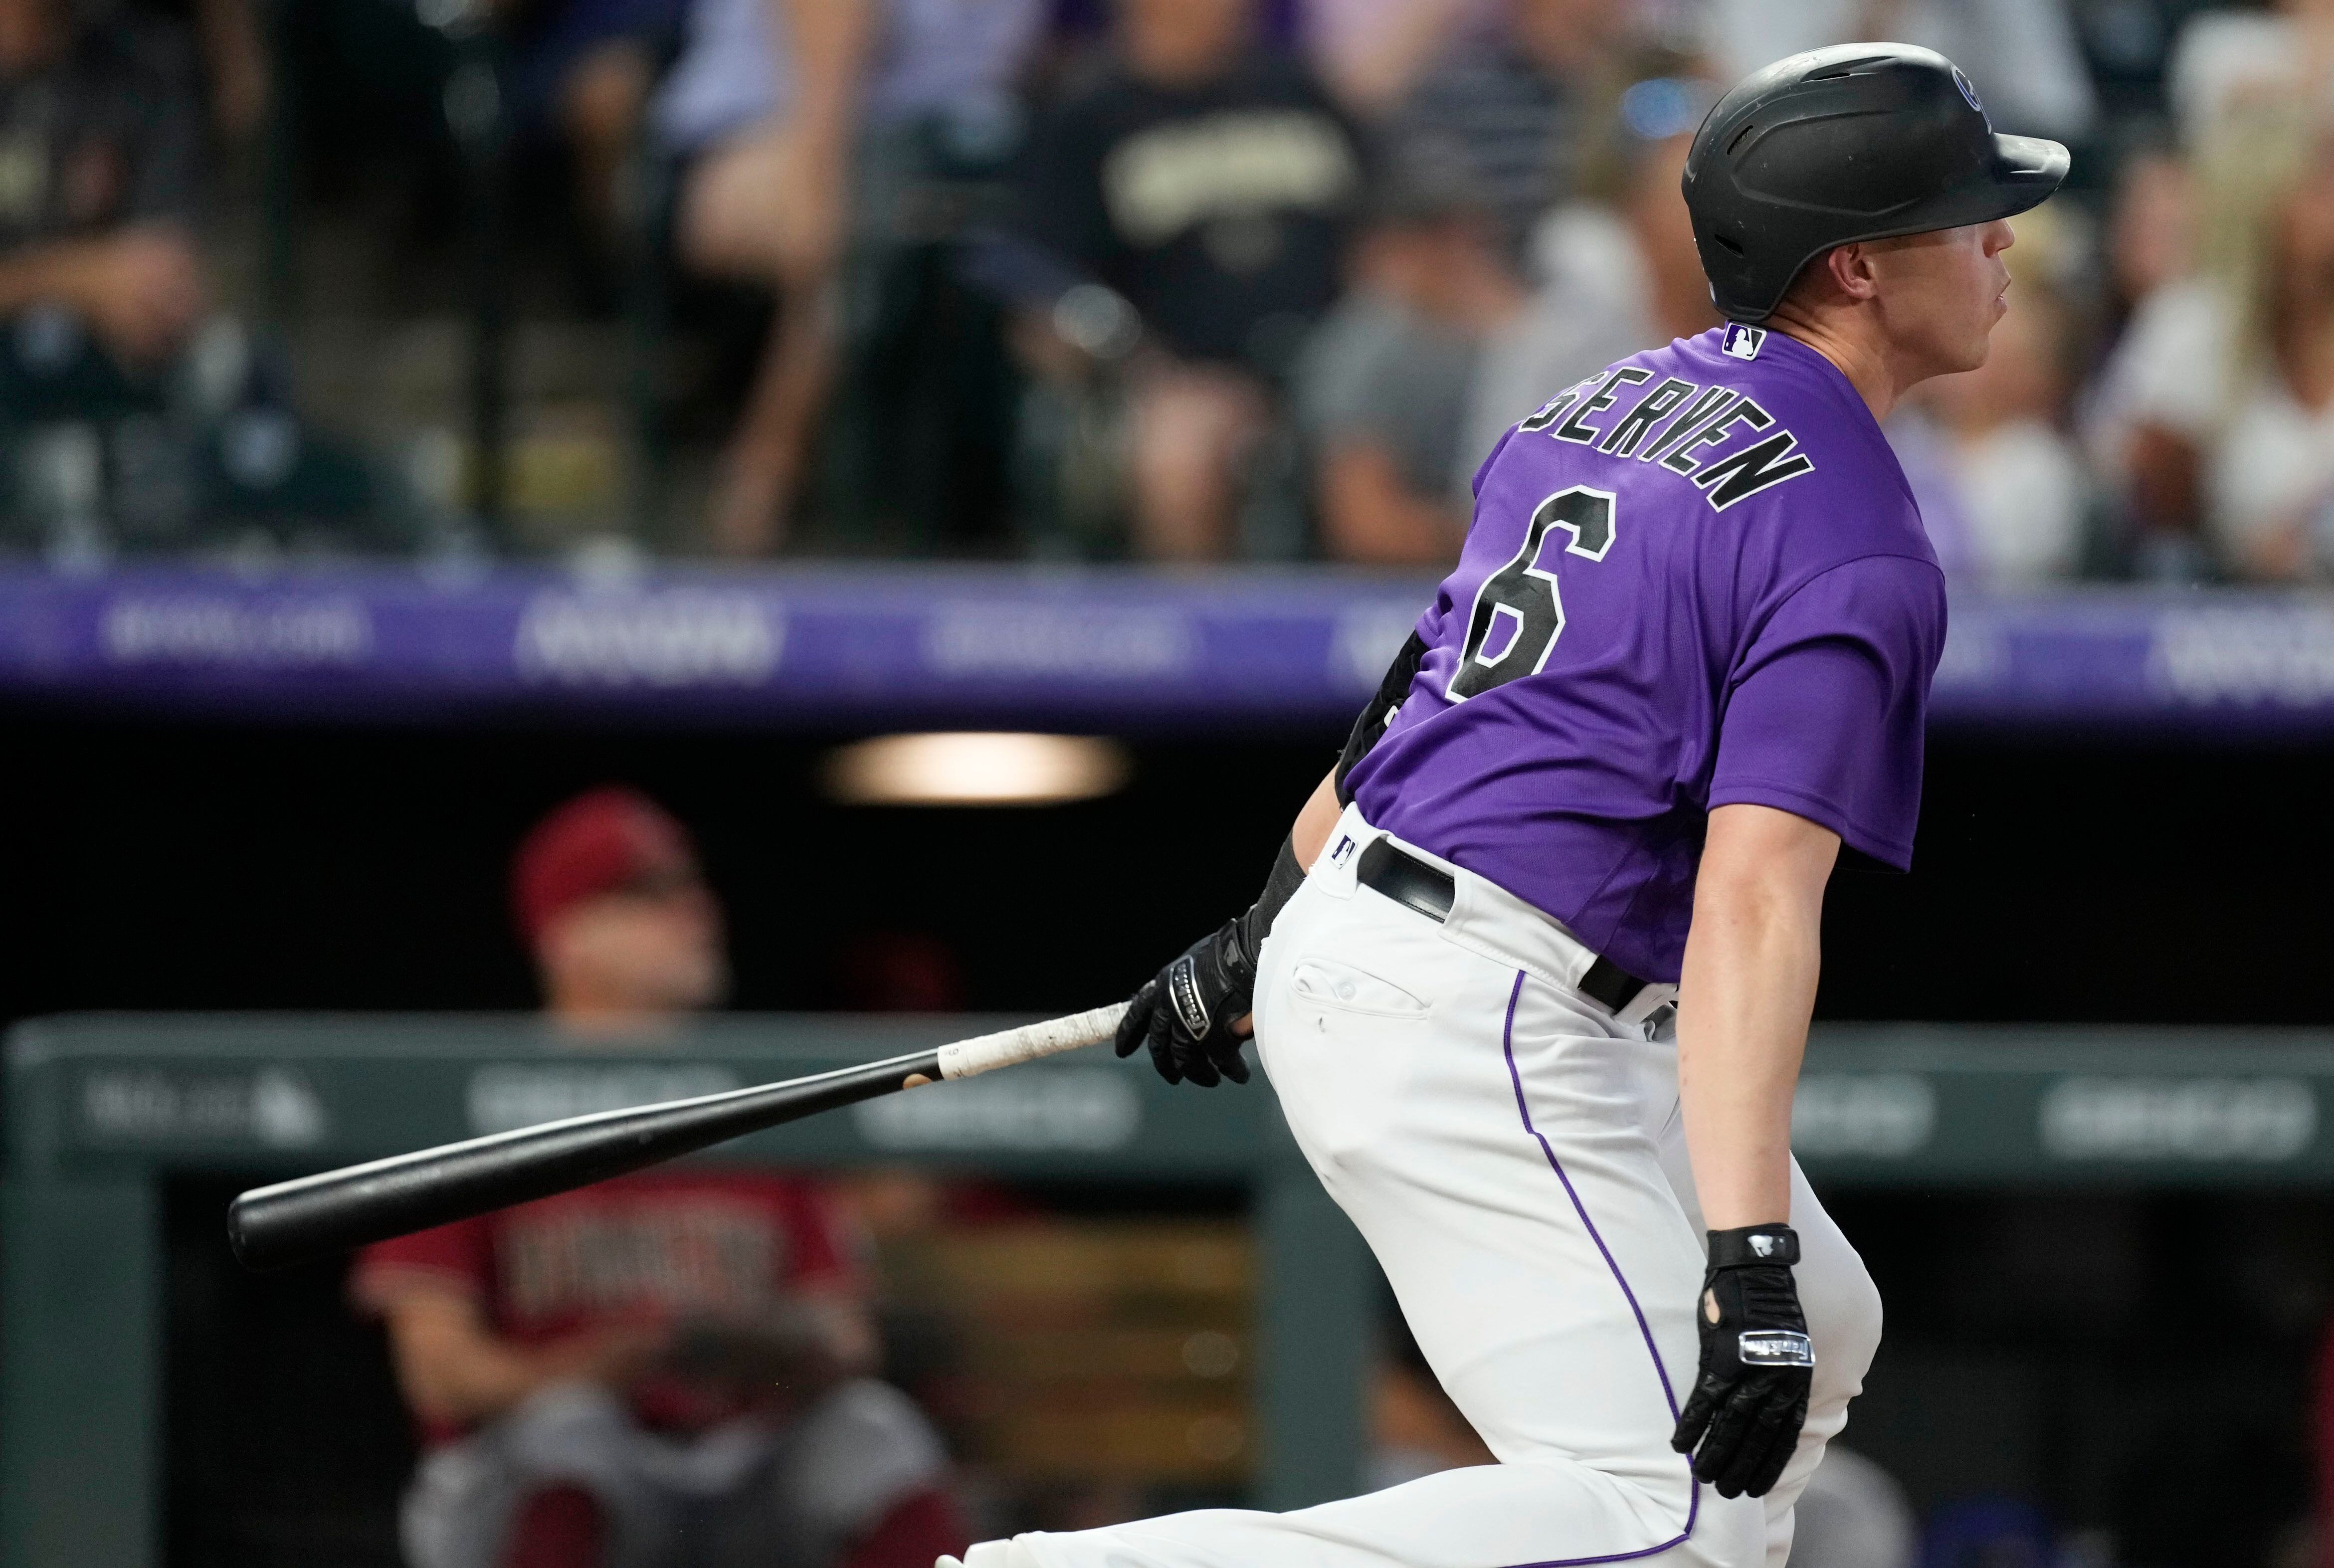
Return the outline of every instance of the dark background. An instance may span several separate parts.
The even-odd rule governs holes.
[[[938,937],[960,957],[970,1007],[1081,1009],[1119,994],[1255,895],[1288,821],[1335,756],[1341,736],[1136,738],[1133,784],[1109,800],[1057,808],[928,810],[835,807],[820,798],[814,770],[835,737],[571,728],[275,729],[0,712],[0,808],[14,824],[0,1019],[78,1008],[513,1009],[534,1001],[523,957],[506,918],[503,871],[518,834],[566,794],[611,780],[646,788],[691,824],[730,914],[739,1008],[789,1009],[838,1005],[837,957],[873,932]],[[2320,1024],[2334,1018],[2321,888],[2334,856],[2334,751],[1946,736],[1933,743],[1914,875],[1842,874],[1828,900],[1820,1017],[1864,1019]]]
[[[1335,755],[1337,736],[1135,738],[1133,784],[1111,800],[1056,809],[960,811],[841,809],[819,798],[815,765],[834,738],[580,728],[293,729],[72,717],[25,707],[0,715],[0,804],[13,825],[0,1017],[84,1008],[519,1008],[533,997],[504,909],[503,865],[516,836],[565,794],[612,779],[647,788],[694,827],[731,916],[740,1008],[822,1008],[854,1000],[842,975],[856,945],[886,932],[938,939],[959,957],[969,1007],[1061,1012],[1107,1001],[1253,895],[1291,814]],[[2334,1199],[2310,1194],[1856,1194],[1833,1202],[1888,1301],[1889,1333],[1846,1440],[1895,1472],[1923,1506],[1992,1492],[2039,1499],[2060,1525],[2111,1530],[2127,1568],[2262,1568],[2273,1537],[2308,1512],[2305,1414],[2319,1325],[2334,1294]],[[1916,873],[1840,877],[1827,909],[1824,1017],[1873,1019],[2323,1024],[2334,1012],[2319,890],[2333,844],[2334,752],[1943,736],[1933,746]],[[169,1540],[176,1565],[391,1563],[393,1498],[411,1454],[376,1331],[346,1314],[333,1266],[256,1281],[234,1271],[217,1240],[229,1178],[170,1189]]]

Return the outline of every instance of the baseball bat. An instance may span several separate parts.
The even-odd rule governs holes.
[[[232,1201],[227,1217],[229,1242],[237,1259],[251,1270],[275,1269],[597,1182],[761,1130],[934,1081],[960,1079],[1110,1039],[1127,1005],[1122,1003],[903,1055],[773,1083],[629,1109],[593,1113],[367,1162],[246,1191]]]

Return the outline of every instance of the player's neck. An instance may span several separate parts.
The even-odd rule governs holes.
[[[1843,374],[1868,407],[1876,421],[1885,421],[1906,389],[1922,377],[1907,377],[1885,345],[1835,316],[1790,309],[1788,302],[1770,318],[1767,325],[1818,352]]]

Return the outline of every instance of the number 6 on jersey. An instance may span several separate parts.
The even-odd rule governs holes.
[[[1615,495],[1610,492],[1577,485],[1548,496],[1532,513],[1519,553],[1483,582],[1476,595],[1460,660],[1445,691],[1450,700],[1459,702],[1542,669],[1564,627],[1565,617],[1556,572],[1538,562],[1550,529],[1561,527],[1572,534],[1565,552],[1601,562],[1615,538]],[[1504,622],[1509,629],[1503,638],[1497,635]]]

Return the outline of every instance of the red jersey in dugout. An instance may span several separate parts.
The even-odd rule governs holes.
[[[689,1315],[755,1314],[805,1289],[847,1287],[857,1281],[848,1228],[832,1203],[808,1180],[759,1172],[690,1168],[644,1172],[378,1244],[362,1252],[351,1278],[351,1294],[362,1307],[377,1312],[408,1283],[456,1288],[478,1299],[495,1332],[521,1343],[540,1343],[627,1323],[654,1323]],[[696,1402],[683,1390],[651,1380],[633,1391],[641,1419],[654,1426],[687,1425]],[[432,1429],[433,1440],[458,1434]]]

